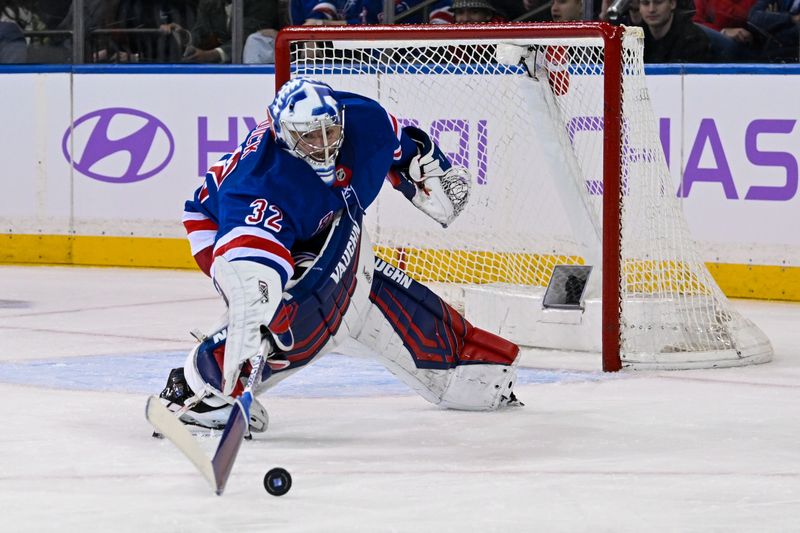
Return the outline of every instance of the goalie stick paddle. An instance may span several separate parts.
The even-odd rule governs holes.
[[[250,406],[253,400],[252,388],[260,379],[266,360],[264,355],[269,344],[266,340],[262,344],[261,353],[251,360],[253,366],[243,393],[235,401],[214,456],[211,462],[216,483],[215,491],[217,495],[222,495],[242,442],[249,431],[250,415]]]
[[[195,465],[215,491],[217,485],[212,464],[189,430],[173,413],[163,406],[158,397],[150,396],[147,401],[146,410],[146,418],[161,435],[169,440]]]
[[[146,418],[161,435],[169,440],[195,465],[217,495],[222,495],[242,442],[249,431],[250,409],[253,399],[252,388],[258,382],[266,363],[266,355],[271,343],[266,337],[262,342],[260,353],[250,361],[253,367],[242,395],[235,401],[213,459],[209,459],[185,425],[154,396],[148,398],[146,408]]]

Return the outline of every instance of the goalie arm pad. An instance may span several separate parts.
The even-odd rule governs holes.
[[[282,299],[282,284],[280,275],[275,269],[257,262],[244,260],[227,261],[224,257],[217,257],[213,263],[214,283],[228,306],[228,325],[223,367],[223,395],[230,396],[236,386],[243,363],[256,356],[260,347],[262,335],[261,329],[270,323]]]
[[[402,192],[416,207],[441,224],[445,228],[459,215],[467,203],[471,189],[471,177],[469,171],[462,167],[453,167],[445,155],[423,130],[408,126],[403,128],[401,144],[405,146],[409,138],[416,147],[416,154],[409,158],[404,158],[390,170],[390,179],[394,187]]]

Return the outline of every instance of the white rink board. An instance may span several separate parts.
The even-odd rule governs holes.
[[[179,221],[183,203],[200,181],[197,176],[228,147],[242,140],[250,125],[261,121],[274,92],[274,76],[266,72],[131,74],[120,68],[120,73],[3,73],[3,99],[0,103],[0,119],[14,130],[2,143],[4,194],[0,200],[0,230],[5,233],[103,235],[151,237],[183,237]],[[800,105],[794,96],[800,92],[800,77],[788,75],[675,75],[650,76],[648,80],[656,115],[660,120],[677,192],[685,167],[692,186],[683,203],[693,235],[701,242],[705,261],[800,267],[800,207],[797,192],[797,160],[800,155],[800,128],[796,126]],[[72,158],[79,162],[89,147],[96,160],[90,168],[73,169],[61,148],[66,139]],[[730,195],[731,184],[738,198],[726,197],[726,185]],[[747,197],[754,187],[761,187],[761,193]],[[150,177],[138,178],[164,165]],[[476,121],[481,117],[448,117],[461,118]],[[76,126],[69,136],[71,122]]]
[[[3,96],[0,100],[0,120],[4,132],[0,148],[4,169],[0,176],[3,192],[0,196],[0,231],[17,231],[65,233],[70,229],[71,199],[71,172],[62,155],[57,130],[66,128],[70,123],[70,75],[65,73],[3,75],[1,84]]]
[[[759,258],[770,264],[780,264],[787,248],[796,252],[800,249],[800,198],[798,192],[798,159],[800,155],[800,103],[796,97],[800,92],[800,78],[787,76],[722,76],[687,76],[684,82],[685,91],[682,152],[681,157],[686,173],[692,172],[687,166],[709,169],[701,174],[715,181],[708,182],[692,181],[684,185],[692,184],[684,209],[695,237],[708,244],[709,260],[716,260],[716,256],[724,257],[727,262],[747,263],[751,249],[758,248]],[[699,158],[699,165],[694,165],[693,156]],[[795,253],[791,264],[797,265]]]
[[[154,136],[152,145],[138,174],[144,175],[157,169],[172,152],[166,166],[150,178],[124,183],[114,179],[125,175],[132,158],[130,153],[122,151],[97,162],[97,174],[113,178],[109,181],[87,178],[79,173],[74,182],[75,192],[74,206],[77,232],[95,234],[100,228],[109,228],[108,233],[125,235],[133,231],[139,236],[156,230],[156,236],[184,237],[184,231],[180,223],[183,203],[199,184],[198,160],[201,122],[206,122],[206,138],[217,141],[236,140],[229,143],[232,150],[249,130],[243,117],[259,122],[264,119],[266,104],[274,95],[273,76],[232,75],[224,76],[206,75],[82,75],[75,76],[75,117],[80,118],[101,109],[135,110],[159,119],[170,136],[159,130]],[[145,125],[148,119],[119,112],[110,123],[118,128],[115,132],[109,128],[109,137],[129,135]],[[89,137],[98,131],[87,120],[74,130],[76,152],[87,149]],[[225,150],[208,153],[204,166],[210,166]],[[121,218],[124,222],[121,227],[115,227]],[[212,102],[225,102],[224,106]]]

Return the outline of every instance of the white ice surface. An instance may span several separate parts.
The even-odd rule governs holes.
[[[592,531],[800,531],[800,305],[738,301],[734,304],[768,333],[776,349],[774,363],[739,369],[606,375],[598,372],[599,361],[556,354],[527,354],[518,392],[526,407],[497,413],[466,413],[441,410],[408,393],[371,361],[353,356],[333,357],[292,377],[265,398],[271,417],[270,431],[244,444],[224,496],[216,497],[193,467],[168,442],[156,440],[143,416],[146,395],[161,389],[168,370],[192,344],[188,329],[210,326],[222,309],[208,281],[200,274],[179,271],[0,266],[0,401],[0,532],[76,531],[83,532],[341,532]],[[295,479],[291,491],[279,499],[262,490],[263,473],[275,466],[287,467]],[[211,452],[217,440],[205,437],[202,445]]]

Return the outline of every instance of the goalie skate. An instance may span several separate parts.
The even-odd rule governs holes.
[[[172,412],[179,415],[179,420],[186,425],[213,430],[219,430],[224,429],[230,415],[232,404],[213,406],[204,402],[202,397],[195,394],[186,381],[183,368],[176,368],[171,370],[165,387],[159,396],[163,405]],[[268,413],[262,404],[254,399],[250,408],[250,431],[259,433],[267,430],[269,420]]]

